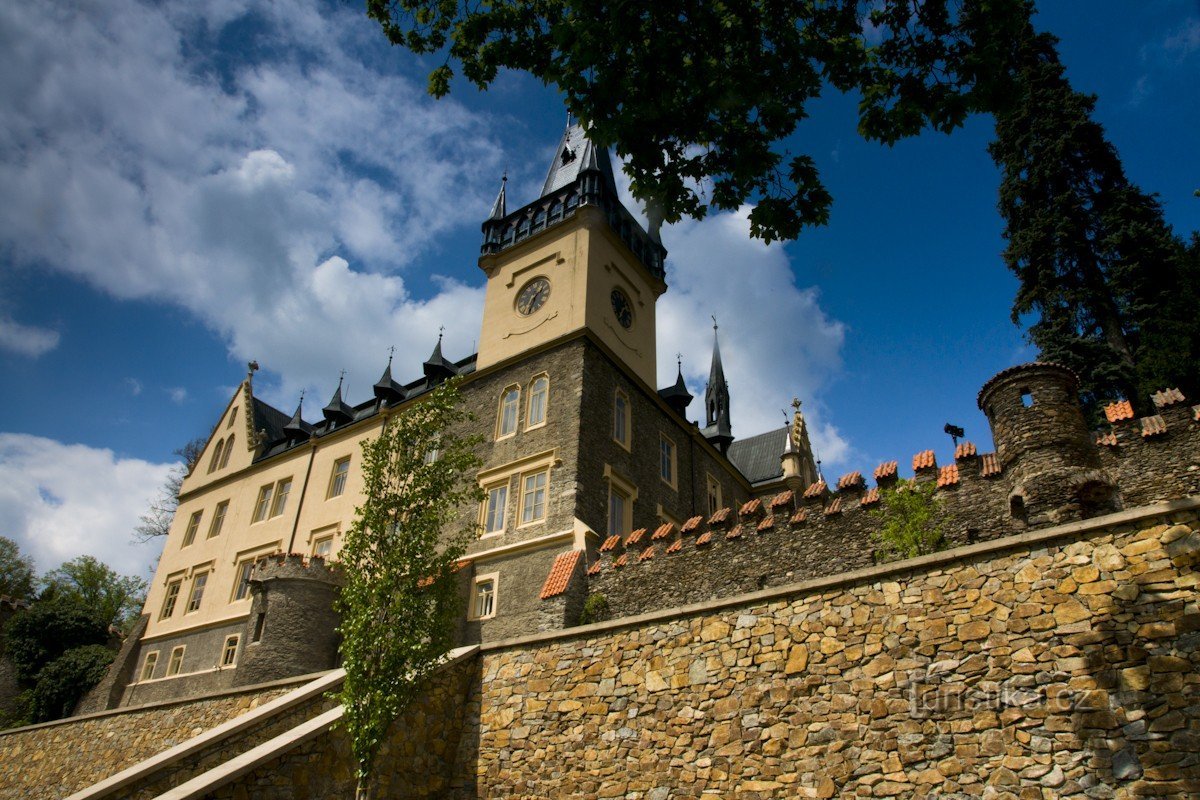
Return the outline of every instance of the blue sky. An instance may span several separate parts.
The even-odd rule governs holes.
[[[461,85],[443,102],[424,96],[424,75],[432,64],[388,47],[356,3],[107,0],[103,3],[7,4],[0,12],[0,404],[0,534],[15,537],[43,570],[86,552],[129,572],[144,572],[157,548],[130,544],[130,532],[172,465],[174,448],[208,431],[252,358],[263,364],[256,383],[260,396],[290,411],[302,389],[313,419],[345,368],[350,401],[366,399],[394,344],[399,373],[415,377],[444,324],[448,356],[465,357],[476,345],[484,279],[476,266],[480,226],[507,167],[510,208],[533,198],[566,118],[556,95],[525,77],[505,74],[486,95]],[[670,291],[660,302],[659,383],[670,383],[678,351],[693,393],[702,393],[711,347],[710,313],[719,318],[737,436],[748,436],[778,424],[793,394],[805,400],[827,477],[934,449],[944,462],[951,454],[943,423],[956,422],[984,449],[991,443],[974,395],[990,374],[1034,356],[1007,315],[1016,284],[1000,262],[1002,225],[995,209],[998,174],[985,153],[992,126],[977,118],[952,136],[926,135],[886,149],[856,137],[853,98],[831,95],[817,102],[790,146],[814,156],[835,199],[831,223],[783,247],[748,240],[744,211],[666,228]],[[1044,3],[1038,25],[1062,37],[1061,53],[1075,87],[1100,95],[1097,113],[1135,182],[1160,196],[1169,221],[1180,231],[1199,229],[1200,131],[1200,3],[1178,1],[1108,2]]]

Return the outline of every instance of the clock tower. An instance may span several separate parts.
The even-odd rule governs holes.
[[[484,229],[479,265],[488,275],[477,369],[482,369],[581,331],[589,332],[651,389],[656,387],[655,302],[666,289],[664,266],[666,252],[659,241],[646,232],[618,199],[608,152],[591,143],[580,125],[572,125],[564,132],[538,199],[509,214],[505,190],[503,186]]]

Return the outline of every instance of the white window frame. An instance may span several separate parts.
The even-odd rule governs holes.
[[[338,497],[344,494],[348,479],[351,456],[347,455],[335,460],[332,466],[329,483],[327,491],[327,499]]]
[[[318,556],[329,561],[332,557],[335,534],[331,532],[314,538],[310,552],[314,556]],[[326,552],[320,552],[323,548]],[[329,546],[324,549],[325,544]]]
[[[173,616],[174,611],[177,607],[179,595],[181,594],[183,579],[182,574],[175,577],[168,577],[162,605],[160,609],[159,620],[167,619]],[[172,589],[176,590],[172,595]],[[168,604],[170,605],[169,611]]]
[[[160,654],[160,650],[154,650],[147,653],[144,659],[139,675],[139,682],[145,682],[153,679],[153,673],[157,666],[158,659]]]
[[[189,519],[180,549],[191,546],[194,542],[202,519],[203,509],[200,509],[193,512]]]
[[[527,397],[526,430],[543,427],[547,424],[548,414],[549,386],[550,381],[547,373],[542,373],[534,376],[530,382]],[[534,400],[540,396],[540,407],[541,415],[539,420],[535,421],[533,417],[534,411]],[[544,381],[544,387],[539,391],[536,387]]]
[[[274,495],[271,501],[271,509],[269,519],[283,515],[286,510],[286,505],[292,488],[293,480],[291,476],[278,480],[275,486]]]
[[[238,560],[236,565],[235,578],[230,602],[233,603],[251,599],[251,593],[248,579],[255,563],[260,556],[256,557],[252,556]],[[239,595],[244,582],[245,586],[245,594]],[[245,581],[243,578],[244,571],[246,576]]]
[[[215,508],[213,517],[210,523],[206,538],[210,539],[220,535],[225,517],[227,514],[230,501],[225,500],[218,503]]]
[[[499,572],[476,576],[472,583],[468,618],[472,620],[485,620],[495,618],[498,607]],[[479,585],[491,582],[491,606],[489,611],[483,614],[479,614]]]
[[[510,498],[511,481],[507,478],[505,480],[482,487],[485,494],[481,507],[481,537],[497,536],[503,534],[507,526],[507,509]],[[494,492],[503,492],[504,497],[498,508],[499,523],[494,527],[489,528],[489,524],[492,520],[492,500]]]
[[[167,677],[178,675],[182,672],[183,660],[186,649],[186,645],[180,645],[173,648],[168,662],[166,674]]]
[[[252,520],[252,524],[262,522],[268,518],[268,513],[272,502],[275,484],[271,483],[260,487],[253,513]]]
[[[495,440],[499,441],[515,435],[518,429],[520,420],[520,401],[521,389],[518,384],[511,384],[502,390],[500,397]],[[505,424],[511,420],[511,430]],[[512,395],[511,403],[508,401]]]
[[[524,527],[544,523],[548,514],[549,486],[550,467],[549,466],[521,473],[520,480],[520,523],[517,527]],[[542,494],[542,512],[540,516],[526,516],[526,497],[530,494],[536,495],[539,490]],[[541,488],[536,487],[536,480],[537,476],[544,476],[545,480]],[[527,487],[527,479],[535,479],[535,485],[531,492]],[[535,499],[532,509],[536,510],[537,505]]]
[[[678,453],[675,443],[670,437],[660,433],[659,463],[659,476],[662,482],[674,489],[678,487]],[[669,466],[670,476],[663,475],[664,465]],[[664,446],[668,447],[670,452],[664,452]]]
[[[220,668],[236,667],[237,650],[240,643],[240,634],[232,634],[225,637],[221,652]],[[231,646],[232,641],[232,655],[230,652]]]
[[[614,391],[612,410],[612,439],[627,450],[631,450],[631,428],[632,422],[629,395],[619,388]]]
[[[205,569],[194,572],[192,576],[192,582],[185,608],[185,615],[198,612],[202,606],[203,598],[207,585],[208,578],[211,574],[211,570]],[[199,597],[196,593],[199,587]],[[198,580],[201,584],[197,587]]]

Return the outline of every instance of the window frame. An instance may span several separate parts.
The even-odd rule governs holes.
[[[634,506],[637,501],[639,492],[635,484],[613,470],[611,465],[606,464],[604,468],[604,477],[608,485],[606,509],[607,529],[610,535],[626,535],[633,530],[633,522]],[[613,499],[614,495],[620,496],[624,503],[621,524],[622,530],[615,530],[613,526]]]
[[[263,556],[260,555],[243,558],[238,561],[236,567],[234,584],[230,603],[240,602],[251,598],[251,593],[249,583],[249,576],[257,560]],[[243,585],[245,585],[245,594],[240,594]],[[242,576],[245,571],[245,577]]]
[[[706,494],[710,509],[707,516],[714,514],[722,508],[724,508],[723,497],[723,488],[720,482],[711,472],[706,472]],[[713,490],[715,488],[716,505],[713,509]]]
[[[204,569],[193,573],[191,587],[189,591],[188,600],[185,606],[185,615],[199,612],[202,605],[203,598],[207,585],[208,578],[211,574],[211,569]],[[197,587],[200,591],[197,597]]]
[[[215,446],[211,458],[207,473],[211,474],[219,468],[224,449],[224,438],[222,437]]]
[[[547,466],[520,473],[520,512],[518,528],[521,528],[538,524],[544,524],[548,515],[549,481],[550,468]],[[526,496],[532,494],[536,497],[539,488],[535,485],[532,491],[527,489],[526,480],[544,475],[544,482],[540,490],[542,494],[542,511],[541,516],[526,518]],[[536,499],[532,508],[536,509]]]
[[[233,427],[237,418],[238,406],[234,405],[232,408],[226,427],[227,430]]]
[[[228,464],[233,448],[236,436],[236,434],[230,434],[229,438],[226,441],[225,450],[221,457],[221,461],[217,469],[224,469]]]
[[[156,668],[160,654],[160,650],[153,650],[146,653],[139,674],[138,682],[145,682],[153,679],[153,674]]]
[[[240,644],[240,634],[231,634],[226,636],[222,648],[219,668],[236,667],[237,650]],[[231,648],[231,640],[232,642],[232,651]]]
[[[172,649],[167,666],[166,677],[170,677],[178,675],[182,673],[183,660],[186,649],[186,645],[178,645]]]
[[[520,425],[520,402],[521,388],[519,384],[512,384],[501,390],[497,420],[495,440],[499,441],[515,435]],[[506,430],[506,419],[511,409],[511,430]],[[508,401],[509,395],[513,395],[511,406]]]
[[[511,479],[507,476],[505,480],[482,487],[485,494],[481,506],[480,524],[481,528],[481,537],[489,537],[502,535],[506,529],[508,520],[507,513],[507,508],[510,497]],[[492,500],[493,492],[502,491],[505,499],[499,504],[499,525],[494,528],[488,528],[492,510]]]
[[[313,538],[310,550],[310,554],[316,557],[320,557],[327,561],[331,560],[333,551],[333,546],[336,534],[332,532]],[[328,544],[327,552],[323,553],[319,552],[322,546]]]
[[[224,520],[227,514],[230,501],[227,499],[218,503],[214,509],[213,517],[210,521],[209,529],[206,535],[206,539],[211,539],[219,536],[222,530]]]
[[[476,621],[483,621],[495,618],[498,610],[498,599],[499,571],[476,576],[472,583],[468,613],[468,619]],[[485,614],[479,614],[479,586],[491,583],[490,602],[490,610]]]
[[[659,476],[661,481],[676,491],[678,487],[678,451],[674,440],[660,432],[659,463]],[[669,465],[670,477],[663,475],[663,465]],[[668,448],[668,452],[664,452],[664,447]]]
[[[345,492],[346,485],[348,481],[349,468],[351,460],[351,456],[347,455],[335,460],[332,466],[326,498],[327,500],[342,496]]]
[[[293,483],[292,476],[281,479],[275,484],[274,496],[271,501],[271,510],[268,518],[272,519],[276,517],[281,516],[286,512],[286,506]]]
[[[158,618],[160,621],[172,617],[178,601],[184,579],[182,575],[173,579],[168,579],[166,586],[163,603],[160,609],[160,613]]]
[[[632,426],[631,409],[629,395],[619,388],[614,391],[612,409],[612,424],[611,435],[612,439],[628,451],[631,450]]]
[[[550,383],[548,373],[539,373],[530,379],[526,402],[526,430],[531,430],[543,427],[547,424],[548,416],[549,385]],[[541,399],[541,416],[539,421],[533,421],[534,399],[540,395]],[[540,383],[544,384],[540,391],[534,388]]]
[[[268,517],[267,513],[270,508],[272,503],[275,484],[271,483],[260,487],[252,516],[251,525],[265,521]]]
[[[193,544],[201,522],[203,514],[203,509],[198,509],[190,516],[180,548],[187,548]]]

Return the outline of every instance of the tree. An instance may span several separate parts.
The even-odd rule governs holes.
[[[1021,281],[1013,307],[1014,323],[1031,314],[1028,336],[1046,359],[1062,363],[1079,373],[1084,394],[1100,400],[1117,395],[1144,403],[1151,391],[1180,383],[1194,388],[1197,377],[1195,348],[1200,347],[1200,328],[1195,321],[1196,274],[1187,275],[1183,244],[1172,233],[1156,200],[1129,182],[1116,151],[1092,117],[1096,98],[1073,91],[1057,56],[1054,36],[1034,33],[1030,25],[1019,56],[1016,80],[1019,100],[997,117],[996,138],[988,149],[1002,172],[999,207],[1006,224],[1004,261]]]
[[[104,677],[116,654],[112,649],[100,644],[94,644],[71,649],[41,669],[37,675],[32,688],[27,694],[28,712],[31,722],[42,722],[62,718],[70,715],[81,698]]]
[[[1010,56],[1032,8],[1030,0],[875,0],[748,0],[717,4],[702,0],[629,0],[619,3],[590,3],[577,0],[496,0],[482,5],[464,0],[368,0],[367,8],[391,42],[417,53],[440,53],[444,59],[429,75],[429,92],[439,97],[448,93],[456,68],[473,85],[485,90],[502,68],[524,71],[562,92],[568,109],[588,126],[591,139],[624,157],[634,196],[647,204],[652,227],[688,216],[703,218],[708,208],[735,209],[752,200],[751,233],[767,241],[795,238],[804,225],[825,223],[831,201],[810,156],[785,151],[783,142],[807,115],[805,105],[825,88],[861,92],[860,131],[889,143],[928,126],[953,131],[971,112],[992,110],[1007,96]]]
[[[183,463],[172,468],[157,498],[153,501],[148,512],[140,517],[141,523],[135,529],[135,541],[144,542],[157,537],[164,537],[168,535],[177,509],[183,479],[192,471],[202,454],[207,441],[204,437],[197,437],[174,451],[174,455],[181,456]]]
[[[474,449],[480,438],[460,436],[456,431],[471,416],[461,409],[456,380],[441,385],[410,408],[388,420],[378,438],[363,444],[364,499],[338,557],[347,579],[336,605],[341,616],[342,655],[346,676],[340,698],[358,767],[359,793],[366,793],[374,759],[391,723],[415,695],[452,642],[462,600],[454,570],[475,530],[459,519],[463,506],[476,507],[483,497],[472,473],[480,463]]]
[[[34,683],[42,669],[74,648],[105,644],[109,637],[109,624],[90,609],[69,600],[55,598],[40,600],[31,607],[16,614],[8,623],[4,631],[5,646],[4,652],[13,665],[19,681],[29,684]]]
[[[0,595],[22,600],[31,599],[34,593],[34,571],[32,559],[21,554],[18,544],[13,540],[0,535]]]
[[[74,603],[87,610],[108,625],[112,625],[122,630],[126,630],[139,613],[144,599],[147,586],[144,580],[133,576],[122,576],[92,556],[84,555],[64,563],[58,568],[46,574],[43,579],[44,587],[43,596],[62,602]]]
[[[938,551],[945,546],[945,539],[938,520],[939,503],[935,495],[936,485],[932,481],[921,483],[901,480],[897,485],[882,492],[880,509],[871,512],[881,523],[879,529],[872,533],[872,540],[877,545],[876,558],[879,563],[919,556]]]

